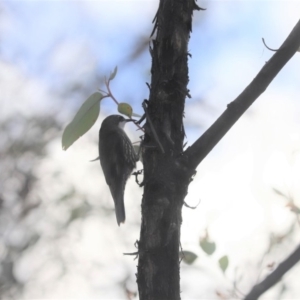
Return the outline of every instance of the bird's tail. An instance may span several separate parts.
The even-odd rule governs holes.
[[[124,200],[124,188],[122,189],[115,188],[111,186],[110,187],[111,193],[114,201],[115,207],[115,212],[118,225],[120,226],[120,223],[125,223],[125,219],[126,217],[125,213]]]
[[[122,197],[122,201],[115,202],[115,210],[117,222],[120,227],[120,223],[125,223],[125,212],[124,201]]]

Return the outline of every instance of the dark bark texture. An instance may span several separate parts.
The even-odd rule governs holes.
[[[188,43],[192,25],[192,11],[200,9],[193,0],[160,0],[159,8],[154,20],[154,28],[153,32],[156,36],[150,49],[152,60],[152,75],[149,101],[145,102],[147,114],[145,129],[145,136],[142,144],[144,169],[144,193],[142,201],[142,220],[140,238],[138,245],[139,258],[137,278],[140,300],[180,300],[180,279],[179,264],[181,216],[181,211],[189,184],[197,166],[227,132],[231,127],[268,86],[285,64],[295,53],[300,46],[300,21],[295,27],[281,47],[265,65],[249,86],[232,102],[221,116],[193,145],[183,152],[184,129],[183,122],[185,99],[189,94],[187,87],[188,81]]]
[[[178,157],[182,155],[184,134],[183,119],[185,99],[188,94],[187,86],[188,82],[188,43],[192,25],[192,14],[194,9],[199,9],[193,0],[161,0],[158,11],[156,15],[153,33],[157,33],[150,50],[152,58],[152,76],[149,101],[147,103],[148,118],[145,125],[145,135],[143,143],[144,179],[144,193],[142,201],[142,223],[139,244],[139,258],[137,278],[140,300],[173,300],[180,299],[179,254],[181,218],[181,211],[184,199],[187,193],[188,184],[193,173],[183,169],[177,162]],[[149,119],[153,125],[151,127]]]

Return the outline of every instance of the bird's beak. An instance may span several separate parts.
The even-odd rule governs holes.
[[[126,119],[125,122],[135,122],[135,120],[133,119]]]
[[[119,127],[123,129],[126,123],[130,122],[134,122],[136,120],[130,119],[125,119],[125,120],[120,123],[119,122]]]

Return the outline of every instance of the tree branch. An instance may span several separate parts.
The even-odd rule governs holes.
[[[289,271],[300,259],[300,244],[296,249],[288,258],[278,265],[278,267],[261,282],[260,283],[255,285],[249,293],[244,299],[245,300],[255,300],[259,297],[265,292],[279,281],[285,273]]]
[[[223,137],[241,116],[266,89],[279,72],[298,50],[300,46],[300,19],[295,27],[282,45],[269,61],[265,64],[261,70],[251,83],[246,88],[234,101],[227,105],[227,109],[225,111],[216,121],[197,141],[184,152],[183,158],[188,168],[195,169],[206,156]]]

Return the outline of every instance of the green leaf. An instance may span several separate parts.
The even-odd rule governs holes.
[[[131,118],[132,117],[132,113],[133,111],[131,106],[127,103],[119,103],[118,106],[118,112],[120,112],[120,113],[125,115]]]
[[[227,255],[226,255],[222,257],[218,260],[219,264],[220,267],[224,274],[229,264],[229,260]]]
[[[181,254],[182,259],[185,263],[190,265],[196,260],[198,256],[194,253],[189,251],[182,251]]]
[[[62,138],[62,146],[63,150],[67,150],[78,138],[86,133],[94,124],[98,117],[100,111],[100,107],[99,103],[103,96],[100,92],[96,92],[90,96],[82,105],[78,111],[74,118],[66,127],[63,133]]]
[[[114,70],[110,75],[109,77],[109,81],[114,79],[117,73],[117,65]]]
[[[205,253],[209,255],[211,255],[215,252],[216,248],[216,244],[213,242],[209,241],[207,237],[204,237],[206,238],[200,240],[200,246]]]

